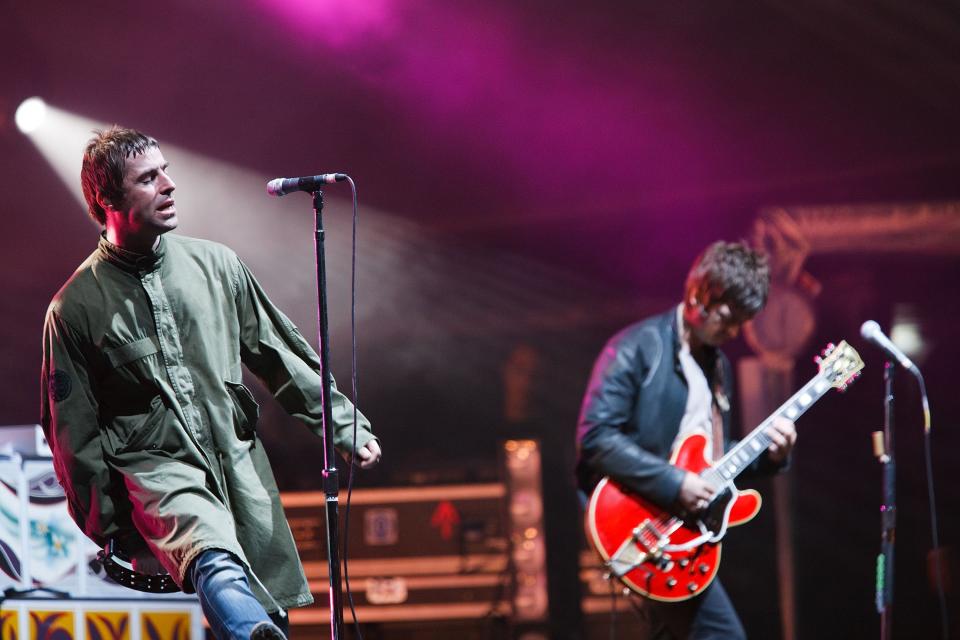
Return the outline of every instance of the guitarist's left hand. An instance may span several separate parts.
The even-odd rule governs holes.
[[[780,416],[773,419],[773,423],[768,427],[766,432],[773,441],[768,448],[768,457],[770,461],[779,464],[786,460],[792,449],[797,439],[797,434],[794,422]]]

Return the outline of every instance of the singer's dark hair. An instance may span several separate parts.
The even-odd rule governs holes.
[[[769,291],[770,279],[770,270],[766,257],[743,243],[730,243],[719,241],[707,247],[694,262],[687,277],[685,291],[685,300],[689,301],[693,297],[705,307],[725,303],[750,316],[755,315],[765,306]]]
[[[124,197],[123,182],[127,159],[143,153],[150,147],[160,148],[158,142],[153,138],[136,130],[115,125],[104,131],[94,131],[94,137],[88,142],[83,158],[81,172],[81,183],[90,216],[101,225],[105,224],[106,217],[104,208],[98,203],[101,198],[109,204],[118,206]]]

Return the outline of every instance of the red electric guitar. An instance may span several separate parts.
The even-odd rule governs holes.
[[[819,373],[718,461],[712,464],[706,457],[706,437],[696,434],[685,438],[673,453],[671,464],[699,474],[718,489],[714,498],[703,511],[685,518],[666,512],[607,477],[602,480],[592,493],[586,517],[587,535],[611,574],[636,593],[655,600],[670,602],[686,600],[699,594],[712,582],[718,570],[721,552],[720,542],[729,527],[745,523],[757,514],[762,499],[755,490],[738,491],[732,481],[768,448],[771,442],[766,430],[778,415],[794,421],[831,388],[843,390],[858,375],[864,365],[856,351],[845,342],[828,345],[821,358],[817,358]]]

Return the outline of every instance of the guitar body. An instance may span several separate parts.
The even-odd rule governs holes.
[[[712,582],[718,570],[721,553],[720,539],[728,526],[740,525],[750,520],[759,512],[761,497],[753,490],[739,492],[734,488],[718,495],[701,519],[701,525],[687,521],[681,522],[667,512],[608,478],[604,478],[593,491],[586,516],[587,534],[598,553],[624,584],[640,595],[663,602],[678,602],[697,596]],[[684,439],[676,449],[671,461],[674,465],[698,474],[711,465],[705,456],[706,438],[698,433]],[[669,529],[674,529],[668,536],[668,547],[682,546],[703,537],[705,531],[712,532],[710,540],[686,550],[663,549],[657,539]],[[617,569],[617,558],[630,558],[628,565],[636,565],[621,574]],[[711,524],[705,529],[701,527],[704,520]],[[643,528],[643,533],[637,536],[638,527]]]

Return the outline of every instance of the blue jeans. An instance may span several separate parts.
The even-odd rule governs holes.
[[[269,615],[253,594],[243,567],[234,555],[219,549],[208,549],[201,552],[191,565],[190,574],[204,613],[215,637],[220,640],[237,639],[248,639],[254,626],[262,622],[285,622],[285,615]],[[286,634],[285,625],[280,625]]]

